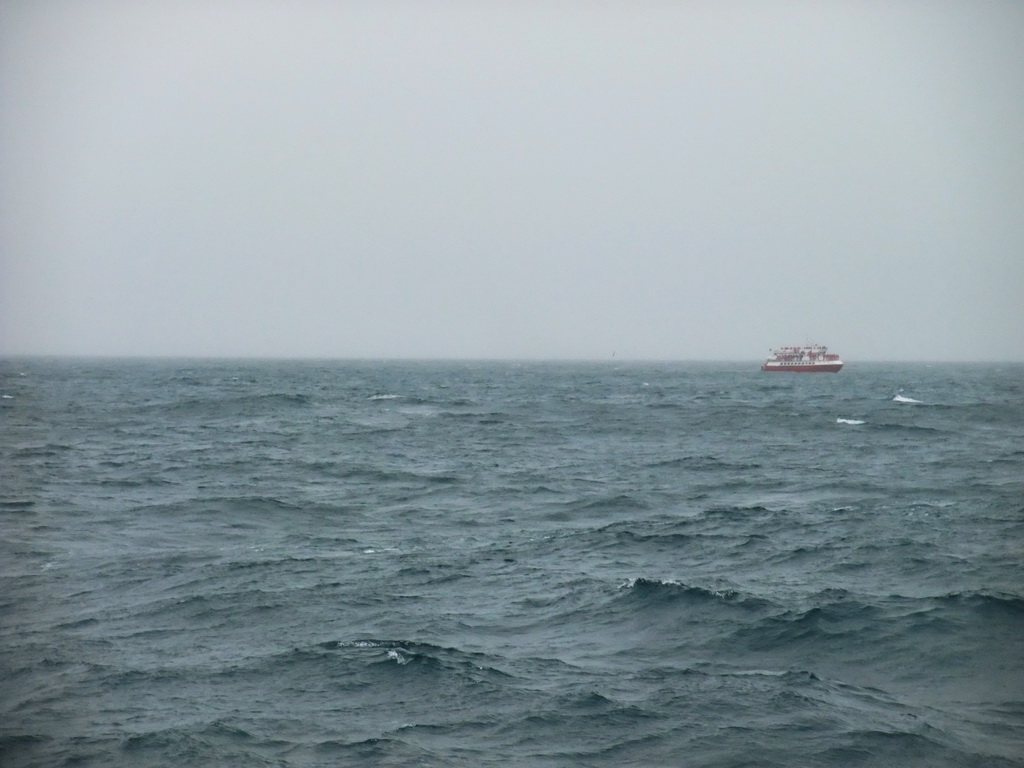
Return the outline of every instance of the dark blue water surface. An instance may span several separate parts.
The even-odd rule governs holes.
[[[117,361],[20,359],[0,361],[0,766],[1021,766],[1024,758],[1024,365],[850,364],[839,374],[770,374],[751,364],[618,364],[379,362]]]

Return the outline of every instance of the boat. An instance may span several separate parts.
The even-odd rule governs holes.
[[[838,354],[828,352],[827,346],[815,344],[803,346],[785,346],[770,351],[771,355],[761,367],[761,371],[808,372],[836,373],[843,367],[843,363]]]

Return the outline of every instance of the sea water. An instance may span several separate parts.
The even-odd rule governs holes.
[[[761,373],[756,364],[50,360],[11,359],[0,362],[0,764],[6,766],[1024,766],[1024,367],[1020,365],[856,364],[837,374]]]

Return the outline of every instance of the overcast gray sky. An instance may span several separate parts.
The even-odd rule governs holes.
[[[770,346],[816,340],[853,359],[1024,359],[1024,3],[1016,1],[676,2],[227,1],[3,0],[0,17],[0,353],[382,357],[760,359]]]

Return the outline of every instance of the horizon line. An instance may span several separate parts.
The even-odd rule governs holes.
[[[96,353],[0,353],[0,360],[30,359],[45,360],[149,361],[232,362],[370,362],[388,363],[409,362],[458,363],[557,363],[604,364],[619,363],[642,364],[709,363],[750,363],[764,358],[652,357],[514,357],[454,356],[365,356],[322,355],[182,354]],[[870,364],[1023,364],[1024,359],[950,359],[862,358],[852,363],[848,360],[843,361],[844,367],[865,363]]]

